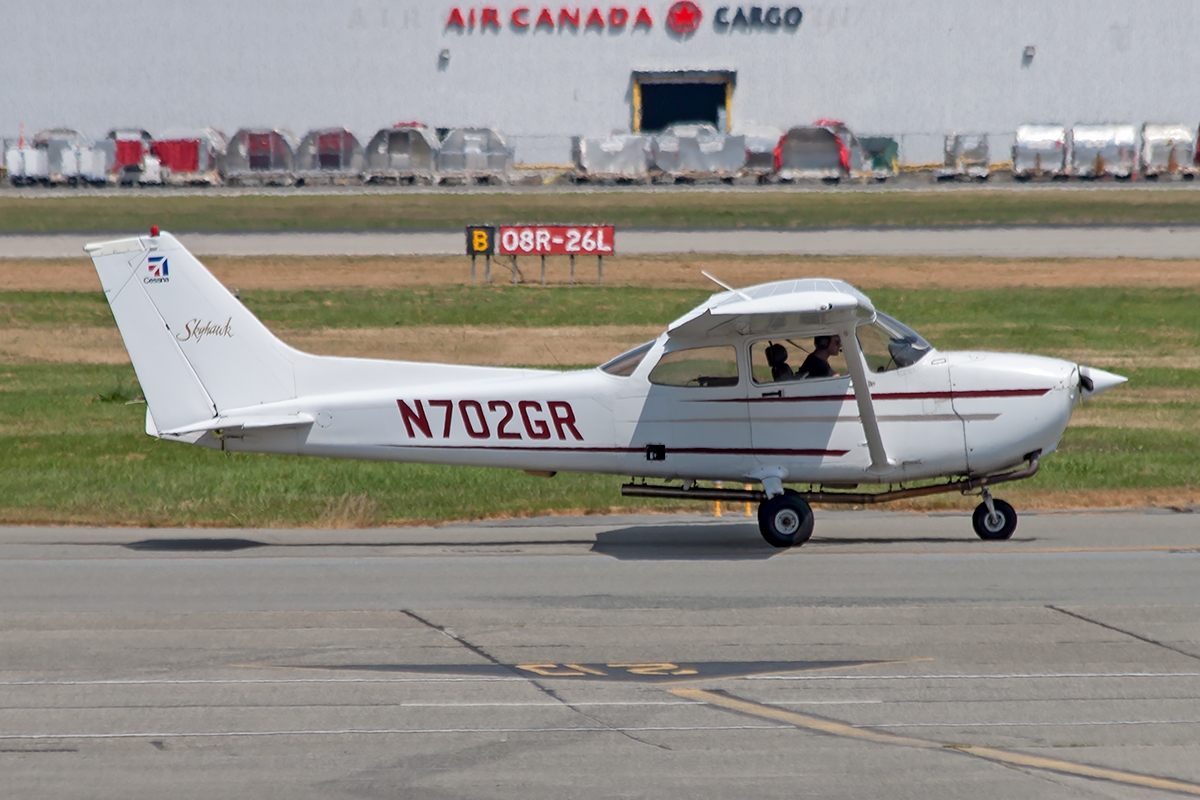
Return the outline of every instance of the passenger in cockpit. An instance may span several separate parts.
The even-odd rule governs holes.
[[[777,343],[772,343],[766,348],[765,355],[772,374],[772,380],[776,382],[797,380],[797,376],[787,364],[788,353],[786,348],[782,345]]]
[[[814,351],[810,353],[795,374],[796,378],[814,378],[837,377],[838,373],[834,372],[828,362],[828,358],[839,355],[841,351],[841,341],[840,336],[818,336],[814,338]]]

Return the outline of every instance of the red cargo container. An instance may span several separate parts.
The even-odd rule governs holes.
[[[161,163],[164,182],[179,184],[216,184],[221,182],[219,171],[219,160],[226,147],[225,135],[211,127],[204,129],[173,132],[153,142],[150,147],[151,152]]]

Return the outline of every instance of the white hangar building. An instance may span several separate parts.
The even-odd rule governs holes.
[[[301,134],[313,128],[347,125],[365,143],[376,130],[404,119],[435,126],[490,125],[507,134],[520,164],[568,164],[571,136],[656,128],[675,120],[707,119],[736,131],[755,124],[786,127],[828,117],[845,121],[856,133],[896,135],[905,163],[928,163],[941,159],[942,136],[951,131],[989,133],[993,153],[1001,160],[1021,122],[1181,122],[1194,127],[1200,118],[1200,47],[1200,4],[1190,0],[778,0],[603,0],[602,4],[499,0],[488,6],[461,0],[206,0],[167,3],[150,0],[10,0],[0,5],[0,136],[68,125],[98,138],[114,127],[135,126],[156,133],[172,128],[278,126]]]

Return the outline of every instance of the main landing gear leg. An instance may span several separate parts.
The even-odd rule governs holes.
[[[1017,526],[1017,514],[1011,505],[1004,501],[993,499],[989,488],[985,485],[981,490],[983,501],[975,510],[973,516],[973,527],[980,539],[987,540],[1007,540],[1012,536]]]

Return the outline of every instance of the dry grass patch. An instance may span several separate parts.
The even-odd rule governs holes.
[[[351,494],[347,492],[336,499],[329,500],[313,525],[319,528],[345,529],[370,527],[380,524],[378,503],[365,494]]]
[[[1200,354],[1183,354],[1178,352],[1166,355],[1151,355],[1135,352],[1114,352],[1094,350],[1065,350],[1049,349],[1043,354],[1105,369],[1157,368],[1178,369],[1200,369]]]
[[[329,329],[317,331],[280,331],[279,335],[291,345],[309,352],[332,355],[497,366],[517,365],[550,367],[601,363],[660,334],[662,326],[590,326],[543,328],[520,328],[496,326],[418,326],[405,327],[353,329]]]
[[[705,269],[738,286],[796,277],[831,277],[844,279],[861,288],[920,289],[924,288],[981,289],[1012,287],[1200,287],[1200,260],[1092,259],[993,259],[983,258],[736,256],[713,254],[683,254],[677,255],[613,257],[605,260],[605,285],[680,288],[715,288],[699,272]],[[250,290],[314,290],[344,288],[397,289],[421,285],[468,284],[470,261],[464,256],[360,257],[257,256],[253,257],[213,256],[201,260],[227,287]],[[100,286],[90,259],[0,259],[0,291],[100,291]],[[547,280],[556,286],[569,283],[569,267],[566,257],[547,258]],[[580,257],[575,268],[578,283],[596,283],[595,260]],[[539,283],[539,261],[529,256],[519,262],[527,284]],[[498,259],[493,262],[493,283],[509,282],[508,263]],[[478,261],[478,280],[483,281],[483,260]]]
[[[388,328],[297,330],[282,329],[275,331],[286,343],[307,352],[325,355],[494,366],[541,366],[550,367],[598,364],[661,334],[662,326],[584,326],[541,328],[494,326],[400,326]],[[129,364],[128,354],[116,328],[40,325],[18,328],[0,328],[0,363]]]
[[[116,327],[95,327],[44,325],[32,325],[27,327],[11,328],[0,328],[0,363],[16,364],[38,362],[84,364],[130,364],[129,357]]]
[[[1129,404],[1115,402],[1103,404],[1086,403],[1072,413],[1071,423],[1078,426],[1135,429],[1158,429],[1180,431],[1191,431],[1200,430],[1200,416],[1196,405],[1180,407],[1141,404],[1136,408],[1130,408]]]

